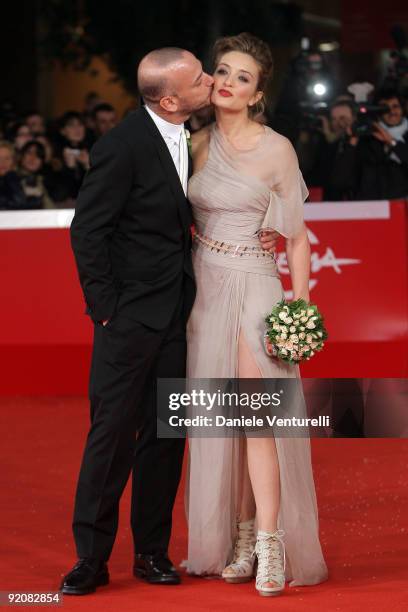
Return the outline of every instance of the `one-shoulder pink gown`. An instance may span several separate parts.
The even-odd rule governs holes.
[[[193,210],[198,238],[194,241],[193,260],[197,284],[197,296],[188,324],[188,357],[187,374],[189,378],[237,378],[238,352],[238,338],[242,332],[264,378],[299,377],[298,368],[269,358],[263,350],[264,317],[284,295],[276,264],[272,257],[259,255],[259,242],[256,232],[262,228],[273,228],[286,237],[292,237],[301,229],[303,222],[303,204],[308,195],[293,147],[285,137],[266,127],[256,147],[245,151],[237,150],[214,123],[210,129],[209,155],[204,167],[190,178],[188,194]],[[189,472],[187,494],[187,508],[189,532],[187,572],[204,575],[220,574],[231,558],[236,530],[238,507],[240,438],[204,438],[192,437],[189,441]],[[319,541],[317,504],[312,470],[309,438],[276,438],[281,487],[281,502],[277,527],[284,529],[287,561],[286,577],[291,586],[319,583],[327,578],[327,570]],[[210,248],[214,243],[240,246],[238,253],[246,246],[249,254],[234,255],[234,251]]]

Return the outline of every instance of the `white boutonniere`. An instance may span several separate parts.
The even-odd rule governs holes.
[[[184,131],[185,132],[188,149],[189,155],[192,156],[192,150],[191,135],[189,130],[185,128]]]

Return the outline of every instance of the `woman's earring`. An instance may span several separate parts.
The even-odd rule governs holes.
[[[264,100],[262,97],[261,99],[257,101],[257,102],[251,105],[249,105],[249,107],[253,112],[254,110],[254,115],[258,115],[263,113],[265,110],[265,105]]]
[[[261,114],[263,113],[265,109],[265,105],[262,97],[261,99],[256,102],[255,106],[256,114]]]

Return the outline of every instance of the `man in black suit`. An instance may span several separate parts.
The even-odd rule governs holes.
[[[94,322],[94,341],[90,380],[91,425],[82,461],[76,494],[73,529],[79,560],[60,586],[64,594],[86,594],[109,582],[107,563],[116,537],[120,497],[132,471],[132,522],[135,551],[134,574],[152,583],[177,584],[181,579],[167,556],[172,518],[172,510],[181,472],[184,444],[182,439],[157,439],[155,384],[158,377],[184,377],[186,352],[185,326],[195,297],[195,285],[191,259],[191,212],[185,193],[187,183],[188,153],[183,123],[195,109],[208,105],[213,81],[193,54],[183,50],[168,48],[152,52],[142,60],[138,70],[138,87],[147,105],[134,112],[100,139],[91,151],[91,167],[81,188],[71,229],[71,239],[88,313]]]

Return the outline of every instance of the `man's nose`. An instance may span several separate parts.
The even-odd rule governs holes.
[[[207,81],[207,85],[210,86],[211,86],[214,84],[214,80],[213,77],[208,74],[206,74]]]

